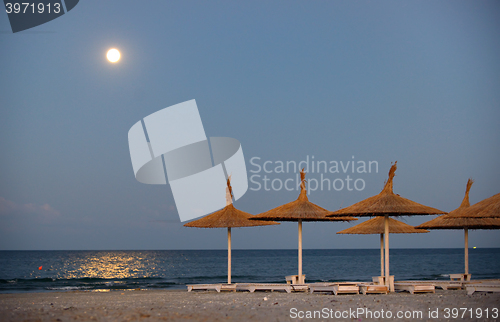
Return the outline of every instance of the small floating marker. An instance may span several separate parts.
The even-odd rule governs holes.
[[[43,266],[41,266],[37,269],[42,270]]]
[[[474,249],[476,249],[475,245],[473,248]]]

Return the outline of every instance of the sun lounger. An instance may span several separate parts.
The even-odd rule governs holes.
[[[388,287],[385,285],[379,285],[364,283],[360,283],[362,284],[358,284],[360,290],[362,294],[366,295],[367,294],[387,294],[388,292]]]
[[[236,286],[236,290],[241,291],[248,291],[252,293],[256,291],[285,291],[290,294],[292,290],[292,286],[288,284],[267,284],[247,283],[237,283]]]
[[[334,290],[333,287],[334,283],[313,283],[309,284],[309,289],[311,294],[315,292],[329,292],[333,294]]]
[[[455,281],[470,281],[471,279],[471,274],[449,274],[450,278],[450,280]]]
[[[285,277],[287,284],[298,284],[298,275],[287,275],[289,276],[285,276]],[[304,282],[305,280],[305,274],[302,275]]]
[[[435,286],[440,288],[444,290],[458,289],[462,289],[462,283],[458,282],[451,282],[453,281],[447,282],[433,281],[432,284],[436,285]]]
[[[359,286],[355,283],[348,282],[344,282],[342,283],[338,283],[334,284],[334,293],[335,295],[342,294],[359,294]]]
[[[397,291],[406,291],[412,294],[416,293],[435,293],[435,287],[434,285],[430,283],[426,284],[422,283],[394,283],[395,289]]]
[[[500,279],[484,279],[482,280],[474,280],[461,282],[464,287],[467,285],[483,284],[487,284],[500,285]]]
[[[462,289],[462,285],[463,283],[459,281],[455,281],[437,280],[431,280],[427,281],[397,281],[394,283],[424,284],[430,284],[440,288],[444,290],[461,289]]]
[[[221,284],[221,291],[231,291],[236,292],[236,284]]]
[[[290,284],[291,287],[294,292],[307,292],[309,289],[309,284]]]
[[[468,295],[472,295],[475,292],[500,292],[500,284],[495,284],[482,283],[478,284],[469,284],[465,285],[466,290]]]
[[[309,284],[309,289],[311,294],[315,292],[326,292],[331,293],[336,295],[341,294],[359,294],[359,287],[357,282],[337,282],[335,283],[315,283]]]
[[[373,284],[378,285],[385,285],[385,276],[374,276],[376,277],[372,277]],[[394,275],[390,275],[389,278],[389,290],[392,292],[394,292],[395,288],[394,287]]]
[[[187,285],[188,292],[190,292],[193,290],[203,290],[207,291],[210,290],[214,290],[218,292],[225,291],[236,291],[236,284],[189,284],[191,285]]]

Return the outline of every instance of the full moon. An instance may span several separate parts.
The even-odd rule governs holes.
[[[118,61],[120,61],[119,60],[121,56],[120,52],[116,49],[112,48],[114,49],[110,49],[107,53],[107,58],[110,62],[114,63]]]

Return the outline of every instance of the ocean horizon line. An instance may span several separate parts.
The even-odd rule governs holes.
[[[221,248],[219,249],[4,249],[0,249],[0,252],[20,252],[27,251],[25,252],[34,251],[226,251],[227,253],[227,248]],[[435,247],[405,248],[391,247],[390,251],[395,250],[412,250],[431,249],[436,250],[440,249],[447,250],[464,250],[464,247]],[[292,250],[297,251],[297,248],[290,247],[292,248],[270,248],[268,249],[232,248],[232,251],[269,251]],[[303,250],[373,250],[380,250],[380,247],[375,247],[371,248],[303,248]],[[500,247],[469,247],[469,249],[500,249]]]

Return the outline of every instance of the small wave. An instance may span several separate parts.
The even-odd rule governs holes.
[[[83,286],[65,286],[61,287],[45,287],[46,290],[61,290],[65,291],[74,290],[80,290],[91,289],[91,287]]]
[[[38,278],[30,279],[16,278],[14,279],[0,279],[0,284],[8,284],[32,282],[54,282],[57,280],[53,278]]]
[[[152,286],[157,287],[157,286],[161,286],[166,285],[164,286],[173,285],[185,285],[185,283],[173,282],[161,282],[153,284],[152,285]]]
[[[18,282],[14,279],[0,279],[0,284],[13,284]]]

